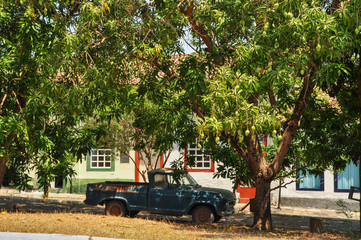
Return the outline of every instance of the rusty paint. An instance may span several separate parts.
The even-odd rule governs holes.
[[[140,189],[141,188],[145,186],[133,185],[116,185],[108,184],[104,183],[106,184],[100,184],[94,187],[93,191],[110,192],[115,192],[134,193],[138,193]]]

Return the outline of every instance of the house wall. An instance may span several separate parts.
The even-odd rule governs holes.
[[[324,174],[324,189],[321,191],[314,191],[296,190],[296,183],[294,182],[281,189],[281,206],[288,206],[311,207],[340,209],[340,206],[336,203],[341,200],[348,209],[359,209],[359,203],[353,200],[348,200],[348,192],[335,192],[334,187],[334,174],[327,170]],[[71,187],[69,182],[65,183],[65,190],[69,192],[85,192],[85,188],[87,183],[106,181],[135,181],[136,172],[134,164],[130,159],[129,163],[119,163],[120,153],[116,152],[114,167],[114,171],[87,171],[86,158],[84,158],[82,162],[77,164],[74,169],[77,173],[77,176],[73,179]],[[214,187],[226,189],[233,191],[233,185],[231,179],[221,178],[213,178],[214,174],[214,171],[202,172],[188,169],[191,176],[201,185],[205,187]],[[184,160],[184,151],[180,151],[175,147],[174,147],[167,162],[166,161],[165,167],[170,168],[172,162],[180,159]],[[279,189],[271,192],[271,202],[273,205],[277,205],[279,200]],[[271,187],[276,187],[279,183],[278,181],[274,181]],[[353,198],[360,198],[360,193],[355,193]],[[129,154],[135,159],[135,152],[133,151]],[[290,182],[295,179],[288,178],[285,182]],[[213,169],[217,169],[216,162]],[[236,193],[238,199],[240,194]],[[139,181],[143,181],[140,177]]]
[[[158,156],[157,154],[153,154],[151,160],[151,162],[148,162],[148,159],[144,159],[145,156],[142,157],[140,153],[139,156],[139,170],[142,172],[147,172],[146,164],[151,164],[150,169],[155,168],[160,168],[162,164],[162,157],[161,157],[158,159],[157,160]],[[140,182],[144,182],[144,180],[140,173],[134,173],[139,176],[137,177],[136,178],[136,182],[137,180]],[[145,173],[146,181],[148,181],[148,175],[146,174]]]
[[[226,178],[213,178],[214,172],[200,172],[189,170],[188,170],[190,175],[202,186],[205,187],[213,187],[225,189],[232,191],[233,191],[233,185],[231,180]],[[165,167],[170,168],[172,162],[179,159],[183,159],[184,161],[184,152],[179,152],[175,146],[170,155],[169,159],[165,166]],[[217,167],[216,162],[214,168],[215,170]]]
[[[99,182],[106,181],[119,181],[134,182],[135,172],[135,167],[133,162],[129,158],[129,163],[120,163],[120,153],[116,150],[114,160],[114,169],[111,171],[94,170],[90,171],[87,167],[87,157],[84,157],[82,161],[78,163],[73,167],[76,172],[76,176],[72,180],[72,182],[67,181],[65,182],[63,191],[75,193],[84,193],[86,190],[86,185],[89,183]],[[130,155],[134,160],[135,156],[135,152],[131,150]]]
[[[311,190],[313,191],[297,190],[296,187],[296,182],[294,182],[281,189],[281,206],[314,207],[318,208],[331,209],[341,209],[337,202],[342,201],[348,209],[359,209],[359,202],[352,200],[348,200],[348,192],[338,192],[334,190],[334,174],[330,171],[324,171],[324,190]],[[273,205],[278,204],[279,198],[279,190],[276,190],[271,193],[271,201]],[[272,188],[273,187],[279,186],[279,182],[275,180],[272,184]],[[289,178],[285,179],[285,183],[293,181],[295,179]],[[353,197],[360,199],[360,193],[355,193]]]

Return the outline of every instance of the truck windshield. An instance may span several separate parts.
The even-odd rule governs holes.
[[[183,184],[187,185],[191,185],[194,186],[198,185],[198,184],[194,178],[190,175],[188,173],[184,175],[183,176],[182,180]]]

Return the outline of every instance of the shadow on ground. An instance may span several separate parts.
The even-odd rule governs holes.
[[[33,213],[37,212],[54,213],[64,212],[75,213],[98,214],[104,214],[104,207],[100,206],[89,206],[84,204],[64,202],[49,201],[37,199],[35,202],[34,199],[8,199],[4,198],[0,200],[0,210],[10,212],[26,212]],[[273,215],[273,226],[276,228],[296,229],[303,230],[308,230],[310,217],[282,215]],[[360,224],[359,220],[351,220],[329,219],[325,218],[323,221],[323,227],[324,231],[339,232],[359,231]],[[251,226],[253,221],[253,216],[245,213],[237,213],[237,214],[227,217],[222,218],[219,222],[219,224],[226,224]],[[185,216],[177,217],[171,216],[155,215],[144,212],[140,212],[136,217],[161,221],[168,221],[180,223],[191,223],[191,216]]]

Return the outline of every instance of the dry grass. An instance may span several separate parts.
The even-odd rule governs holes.
[[[350,235],[342,235],[335,233],[325,233],[321,235],[317,235],[311,234],[307,231],[278,229],[270,233],[252,231],[249,227],[225,223],[199,226],[188,223],[176,223],[138,218],[123,218],[100,215],[93,215],[77,213],[8,213],[4,212],[0,214],[0,232],[18,232],[41,233],[51,233],[75,235],[85,235],[99,237],[137,239],[170,239],[174,240],[183,239],[191,240],[196,239],[263,239],[265,238],[272,239],[339,239],[350,238]]]

